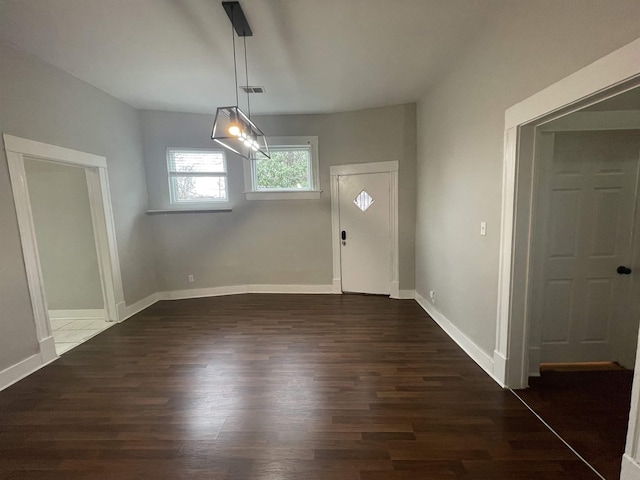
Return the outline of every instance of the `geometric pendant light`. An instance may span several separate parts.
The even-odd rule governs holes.
[[[216,142],[224,147],[249,160],[254,159],[257,153],[265,157],[270,158],[266,138],[263,133],[249,117],[242,112],[238,106],[229,106],[227,107],[218,107],[217,110],[212,133],[212,139]]]
[[[252,36],[252,32],[238,1],[224,1],[222,4],[232,24],[232,39],[236,96],[236,104],[232,106],[218,107],[215,118],[211,138],[220,145],[249,160],[255,159],[257,154],[262,158],[270,158],[267,141],[262,131],[250,118],[250,107],[249,94],[247,91],[247,100],[248,116],[238,107],[238,93],[237,70],[235,42],[235,35],[243,37],[244,45],[246,84],[249,85],[248,78],[248,66],[246,50],[246,36]]]

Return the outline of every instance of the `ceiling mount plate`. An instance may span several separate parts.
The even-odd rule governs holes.
[[[231,22],[236,33],[239,37],[252,36],[252,31],[241,7],[239,1],[223,1],[222,5],[226,12]]]

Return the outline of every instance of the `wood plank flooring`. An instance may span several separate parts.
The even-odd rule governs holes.
[[[607,480],[616,480],[620,477],[621,461],[625,446],[633,376],[633,371],[625,370],[611,370],[607,371],[543,371],[541,377],[529,379],[531,389],[516,392],[520,397],[557,432]]]
[[[125,479],[290,480],[508,479],[512,480],[591,479],[598,478],[508,391],[501,389],[438,328],[414,301],[351,295],[241,295],[161,302],[79,346],[54,363],[0,393],[0,479],[28,479]]]

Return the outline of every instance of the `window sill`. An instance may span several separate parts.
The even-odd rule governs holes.
[[[246,199],[250,201],[255,200],[316,200],[320,198],[322,190],[307,190],[303,191],[280,191],[258,192],[245,192]]]
[[[154,210],[149,210],[145,213],[148,215],[154,215],[177,214],[182,214],[186,213],[190,214],[197,213],[207,213],[228,212],[232,212],[232,208],[200,208],[196,209],[176,209]]]

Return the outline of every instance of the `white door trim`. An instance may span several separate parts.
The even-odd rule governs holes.
[[[625,111],[591,111],[577,112],[567,117],[563,117],[555,121],[546,123],[539,128],[540,131],[547,132],[556,132],[587,131],[594,130],[598,131],[607,130],[621,130],[640,129],[640,110],[629,110]]]
[[[505,121],[502,208],[496,346],[494,353],[495,376],[504,384],[513,388],[527,387],[528,327],[528,303],[530,291],[530,258],[533,181],[533,140],[535,136],[535,126],[566,115],[583,107],[632,88],[640,77],[640,40],[638,39],[621,48],[513,106],[505,111]]]
[[[39,343],[53,343],[38,251],[24,163],[24,156],[71,165],[85,167],[100,270],[102,275],[103,293],[108,321],[118,321],[118,304],[125,305],[115,236],[115,230],[108,183],[106,158],[87,153],[4,134],[3,135],[18,223],[28,283]],[[47,348],[47,358],[42,358],[45,362],[55,357],[55,349]]]
[[[640,84],[640,40],[639,38],[506,110],[505,119],[502,207],[496,340],[494,355],[494,377],[501,383],[512,388],[523,388],[527,386],[528,360],[529,299],[531,292],[531,232],[533,185],[535,127],[632,88]],[[634,381],[625,454],[623,458],[622,479],[640,479],[640,382]],[[640,369],[640,354],[636,354],[636,369]]]
[[[516,127],[540,118],[565,106],[570,105],[604,91],[614,86],[627,81],[640,75],[640,66],[638,62],[640,51],[640,37],[632,42],[605,56],[520,102],[508,108],[505,113],[505,130]]]
[[[40,142],[22,138],[6,134],[3,135],[5,150],[23,154],[31,157],[54,161],[71,165],[79,165],[85,167],[90,167],[107,168],[107,162],[105,157]]]
[[[339,176],[354,175],[372,173],[390,173],[390,213],[391,247],[390,298],[400,298],[399,277],[398,209],[398,171],[399,165],[397,161],[388,161],[334,166],[330,166],[331,193],[332,241],[333,265],[333,294],[342,294],[341,264],[339,228],[339,195],[338,180]]]

